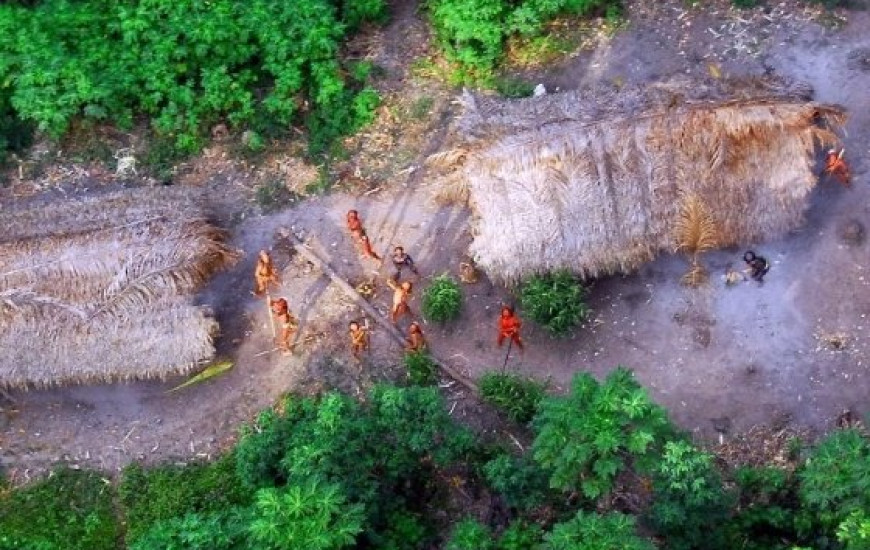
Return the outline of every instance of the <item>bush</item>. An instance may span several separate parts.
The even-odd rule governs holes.
[[[61,469],[54,472],[49,478],[24,488],[7,493],[0,491],[0,548],[30,550],[72,548],[86,548],[90,550],[115,549],[119,532],[113,509],[113,495],[112,486],[104,481],[97,473]]]
[[[744,9],[753,8],[759,5],[759,0],[731,0],[732,5],[739,8]]]
[[[196,550],[234,550],[245,548],[251,519],[249,510],[241,508],[232,508],[222,511],[203,514],[194,513],[159,521],[153,525],[141,536],[129,545],[130,550],[162,550],[173,549]]]
[[[489,486],[501,495],[509,507],[524,510],[530,510],[545,503],[548,496],[548,478],[545,472],[526,456],[516,457],[509,454],[502,454],[492,459],[483,466],[483,476]]]
[[[573,519],[555,525],[550,533],[545,536],[545,544],[542,550],[655,550],[655,546],[650,541],[640,538],[636,533],[635,521],[633,517],[618,513],[611,513],[604,515],[579,511]]]
[[[76,117],[113,122],[123,128],[131,127],[135,114],[147,114],[157,134],[172,141],[177,151],[192,152],[200,148],[208,127],[222,120],[237,128],[248,127],[258,131],[278,126],[285,128],[306,113],[315,155],[328,149],[324,144],[367,123],[377,102],[376,93],[347,78],[337,56],[346,32],[369,20],[383,20],[386,12],[383,0],[301,0],[293,3],[276,0],[213,0],[205,3],[198,0],[97,0],[90,2],[66,2],[50,0],[32,6],[0,5],[0,82],[10,82],[10,99],[18,118],[33,122],[42,130],[58,138]]]
[[[814,450],[799,475],[801,483],[799,497],[808,510],[815,512],[823,527],[832,531],[852,513],[870,510],[870,441],[857,430],[851,429],[835,432],[824,439]]]
[[[550,487],[568,491],[580,489],[587,498],[594,499],[609,491],[616,474],[626,467],[629,459],[639,471],[651,471],[655,465],[661,447],[674,431],[663,408],[653,403],[628,370],[621,367],[609,374],[602,385],[587,373],[578,373],[572,381],[570,393],[566,396],[552,396],[543,400],[534,422],[537,432],[533,447],[534,459],[550,473]]]
[[[492,535],[488,527],[471,518],[466,518],[456,525],[450,538],[445,546],[445,550],[497,550]]]
[[[769,550],[773,548],[789,548],[797,545],[799,539],[795,531],[797,512],[797,499],[795,495],[795,478],[788,472],[775,467],[742,467],[735,472],[738,500],[737,511],[725,526],[728,543],[732,548],[743,548],[747,550]]]
[[[712,455],[701,451],[686,441],[670,441],[665,444],[663,455],[653,475],[654,501],[649,511],[650,522],[669,542],[669,548],[676,550],[690,550],[701,547],[711,550],[731,547],[724,543],[722,525],[729,516],[733,500],[723,487],[722,481],[714,466]]]
[[[543,536],[542,528],[537,525],[526,523],[522,521],[515,521],[509,525],[502,534],[498,541],[498,550],[526,550],[538,548]]]
[[[233,455],[225,455],[213,463],[182,466],[163,466],[147,470],[136,464],[124,468],[119,488],[119,495],[125,511],[128,542],[134,542],[154,525],[160,522],[182,517],[188,514],[202,514],[221,511],[250,502],[251,493],[245,489],[236,475]]]
[[[445,322],[457,319],[461,310],[462,294],[459,285],[453,277],[445,274],[436,277],[428,287],[424,290],[422,300],[422,313],[429,320],[437,322]]]
[[[587,14],[597,10],[602,12],[609,7],[618,6],[618,0],[431,0],[427,3],[431,21],[439,43],[448,59],[460,66],[455,78],[458,82],[478,82],[491,80],[494,70],[503,57],[505,39],[513,33],[530,36],[539,34],[547,22],[561,14]]]
[[[589,311],[584,301],[586,294],[586,289],[574,276],[564,270],[553,274],[532,277],[521,286],[520,299],[523,311],[527,313],[532,320],[541,325],[553,336],[563,336],[585,319]]]
[[[479,388],[481,399],[506,413],[511,420],[521,423],[530,422],[536,413],[541,400],[545,395],[545,384],[539,382],[532,378],[509,373],[487,372],[479,379]]]
[[[418,351],[405,354],[403,360],[406,368],[408,379],[410,384],[416,386],[428,386],[437,383],[438,379],[438,368],[429,355],[423,351]]]

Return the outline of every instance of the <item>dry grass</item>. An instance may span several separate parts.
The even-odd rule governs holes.
[[[157,378],[184,373],[212,356],[217,324],[203,308],[193,304],[193,295],[214,273],[235,260],[238,254],[225,244],[226,234],[209,223],[199,204],[202,197],[193,192],[161,188],[121,192],[38,205],[18,210],[0,241],[0,349],[9,350],[0,357],[0,387],[41,387],[70,383]]]
[[[813,170],[815,147],[837,141],[834,131],[844,120],[844,113],[837,107],[811,103],[807,88],[769,79],[749,80],[712,80],[706,83],[670,82],[642,90],[606,88],[512,101],[466,95],[462,98],[465,112],[454,128],[454,148],[429,159],[442,181],[442,197],[467,198],[475,212],[475,239],[470,249],[480,267],[496,278],[513,282],[532,273],[566,268],[585,276],[631,271],[663,251],[673,251],[680,246],[679,230],[682,197],[694,197],[709,208],[703,226],[717,233],[716,247],[778,236],[802,223],[808,195],[818,180]]]

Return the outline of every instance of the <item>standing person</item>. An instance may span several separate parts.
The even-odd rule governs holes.
[[[361,358],[361,354],[369,349],[369,338],[368,331],[355,321],[349,322],[349,333],[351,341],[351,349],[354,357],[358,362]]]
[[[408,302],[411,296],[413,287],[412,283],[408,281],[398,284],[396,280],[388,279],[387,283],[390,288],[394,290],[392,307],[390,312],[392,324],[396,324],[399,318],[406,314],[410,314],[410,309]]]
[[[761,256],[757,256],[752,250],[745,252],[743,257],[745,262],[747,265],[746,271],[750,278],[760,283],[763,283],[763,279],[769,270],[770,266],[767,260]]]
[[[524,348],[519,332],[521,327],[521,321],[515,314],[513,308],[506,306],[502,306],[499,321],[499,331],[497,344],[500,348],[507,337],[523,352]]]
[[[268,252],[264,250],[260,250],[257,263],[254,273],[255,285],[254,295],[260,296],[268,292],[269,286],[273,284],[279,284],[280,281],[278,273]]]
[[[370,239],[368,237],[357,210],[349,210],[346,216],[346,221],[347,227],[352,237],[364,256],[369,257],[381,262],[381,257],[373,250]]]
[[[406,340],[406,351],[411,352],[420,352],[425,351],[427,344],[420,325],[416,322],[412,322],[409,327],[408,336]]]
[[[271,301],[271,307],[272,313],[280,325],[281,331],[278,341],[279,346],[284,355],[290,355],[291,351],[291,347],[290,343],[298,325],[297,321],[290,312],[287,300],[284,298],[279,298]]]
[[[843,186],[848,186],[850,182],[850,171],[847,163],[843,158],[845,150],[843,149],[838,153],[834,148],[828,151],[825,162],[825,167],[823,173],[830,175],[838,180]]]
[[[393,281],[398,282],[402,273],[403,269],[407,268],[419,278],[419,273],[411,256],[407,254],[402,246],[396,246],[391,259],[394,267]]]

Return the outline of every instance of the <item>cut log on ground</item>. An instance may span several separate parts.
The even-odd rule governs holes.
[[[405,346],[405,338],[401,333],[387,318],[382,315],[373,307],[325,261],[320,258],[308,245],[301,241],[289,231],[283,229],[280,234],[289,240],[294,246],[295,250],[307,260],[316,266],[336,284],[358,305],[362,308],[365,313],[383,327],[389,335],[401,345]],[[430,354],[432,361],[446,374],[472,391],[477,392],[476,384],[442,361]]]

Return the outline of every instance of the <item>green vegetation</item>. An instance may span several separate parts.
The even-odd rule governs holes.
[[[20,490],[5,493],[0,485],[0,546],[3,550],[22,549],[33,550],[70,548],[74,547],[98,550],[115,548],[119,532],[119,528],[112,504],[113,489],[109,482],[102,479],[97,473],[60,469],[47,479]]]
[[[403,358],[404,364],[407,370],[408,380],[411,385],[420,386],[426,386],[435,384],[438,379],[438,367],[432,360],[428,353],[421,351],[406,353]]]
[[[647,472],[654,468],[660,456],[662,444],[672,435],[672,428],[664,409],[652,402],[627,369],[617,368],[601,384],[587,373],[577,374],[572,381],[570,393],[563,397],[551,397],[544,400],[534,422],[538,431],[533,448],[535,460],[550,474],[550,486],[565,491],[579,491],[589,499],[597,498],[611,491],[615,476],[630,465],[642,472]]]
[[[545,385],[531,378],[509,373],[488,372],[479,379],[479,387],[481,398],[486,402],[506,413],[510,419],[516,422],[525,423],[530,422],[537,412],[539,403],[545,395]]]
[[[564,336],[581,323],[589,314],[589,309],[584,301],[587,293],[586,288],[571,274],[565,271],[541,276],[534,276],[522,284],[520,290],[520,301],[523,311],[528,314],[531,319],[542,326],[553,336]]]
[[[423,291],[422,302],[422,313],[429,320],[443,323],[458,318],[461,309],[462,295],[458,282],[451,276],[444,274],[434,278],[430,285]]]
[[[412,550],[437,547],[458,550],[653,550],[653,535],[659,548],[721,550],[866,550],[870,531],[870,438],[858,430],[835,431],[793,464],[794,471],[770,467],[723,470],[710,455],[679,435],[626,369],[617,369],[600,384],[584,373],[576,376],[568,395],[543,398],[532,423],[534,442],[528,451],[517,439],[504,442],[514,453],[495,442],[481,443],[451,418],[436,388],[376,386],[360,401],[332,391],[317,398],[286,398],[276,410],[265,411],[246,428],[234,450],[212,463],[125,469],[117,486],[93,473],[59,470],[52,477],[25,488],[0,492],[0,546],[3,550],[106,549],[125,547],[137,550],[344,549]],[[509,510],[497,524],[482,523],[479,517],[466,517],[477,494],[491,494]],[[624,515],[615,497],[635,492],[638,515]]]
[[[507,38],[513,35],[532,37],[541,35],[546,23],[558,16],[567,14],[582,15],[612,11],[618,7],[618,0],[430,0],[427,4],[431,20],[439,43],[448,59],[456,65],[457,69],[450,77],[456,82],[490,82],[496,69],[503,57]]]
[[[304,120],[308,128],[310,152],[315,155],[327,154],[337,138],[368,124],[379,101],[377,93],[367,85],[369,71],[359,67],[343,67],[337,55],[344,37],[366,21],[381,22],[387,15],[384,0],[301,0],[293,3],[276,0],[213,0],[205,3],[198,0],[97,0],[86,2],[46,0],[30,6],[13,3],[0,4],[0,125],[8,147],[19,131],[9,129],[10,107],[13,121],[29,121],[54,138],[64,134],[76,118],[109,123],[128,129],[139,114],[148,116],[157,137],[169,141],[178,152],[198,151],[208,128],[222,121],[235,128],[253,129],[250,148],[263,147],[265,138],[286,131],[292,122]]]

